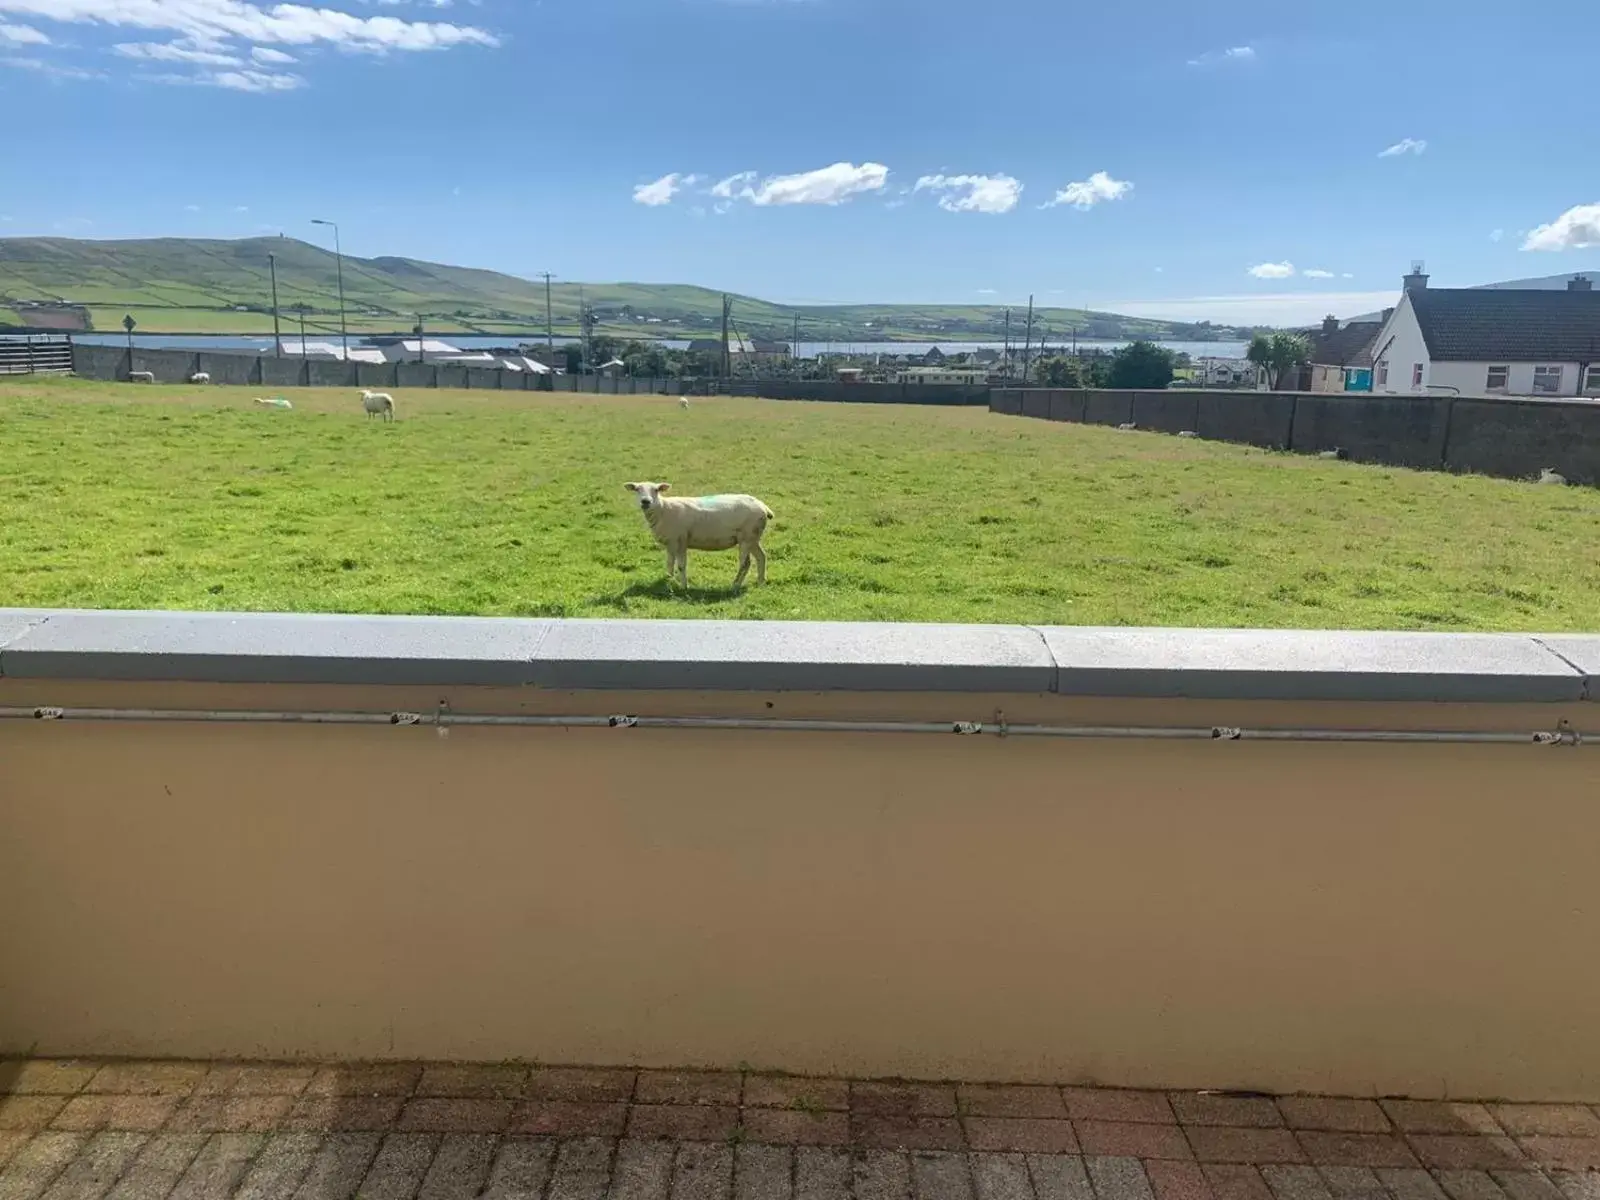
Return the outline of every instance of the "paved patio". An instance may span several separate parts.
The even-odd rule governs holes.
[[[726,1073],[431,1064],[341,1066],[36,1060],[0,1063],[0,1200],[233,1200],[450,1200],[468,1197],[531,1200],[1600,1200],[1600,1107],[1169,1093],[1065,1087],[887,1083]]]

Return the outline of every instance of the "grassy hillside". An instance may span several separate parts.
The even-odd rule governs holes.
[[[334,254],[299,240],[278,237],[225,240],[170,238],[129,241],[93,241],[53,238],[0,239],[0,324],[31,324],[29,302],[82,305],[97,330],[119,330],[124,315],[132,314],[142,332],[271,333],[269,254],[276,255],[280,311],[291,330],[298,325],[297,305],[306,305],[306,328],[323,334],[339,327]],[[346,258],[343,265],[347,318],[353,332],[409,331],[420,316],[430,331],[522,334],[544,330],[546,293],[543,283],[485,270],[449,266],[400,257]],[[1006,316],[1003,307],[882,305],[786,307],[741,295],[735,298],[734,323],[746,334],[788,340],[798,312],[802,341],[1000,337]],[[557,332],[576,333],[582,296],[595,309],[601,331],[639,336],[706,336],[721,326],[721,293],[695,286],[628,283],[555,283],[551,294]],[[1067,309],[1041,309],[1035,325],[1063,338],[1075,326],[1080,336],[1197,339],[1223,332],[1202,327]],[[1013,313],[1013,332],[1021,337],[1021,314]]]

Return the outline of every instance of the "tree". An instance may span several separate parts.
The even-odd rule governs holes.
[[[1248,360],[1266,373],[1269,388],[1275,390],[1284,374],[1308,361],[1310,354],[1310,344],[1304,336],[1286,331],[1278,331],[1269,335],[1259,332],[1250,341],[1246,356]]]
[[[1109,387],[1116,389],[1165,389],[1174,377],[1172,353],[1148,341],[1136,341],[1117,350],[1113,357],[1109,377]]]

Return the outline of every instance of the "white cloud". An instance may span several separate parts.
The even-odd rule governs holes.
[[[49,21],[165,31],[197,41],[216,42],[236,38],[262,44],[285,45],[331,44],[341,48],[374,51],[425,51],[468,45],[497,46],[500,39],[483,28],[444,22],[409,21],[387,16],[364,17],[330,8],[283,3],[266,7],[243,0],[0,0],[0,11]]]
[[[725,200],[743,196],[750,190],[749,186],[757,177],[757,173],[752,170],[735,174],[717,182],[709,191],[712,196]]]
[[[113,46],[113,52],[122,57],[147,61],[174,62],[218,66],[242,66],[243,60],[235,55],[208,48],[215,43],[195,44],[181,39],[170,43],[121,43]]]
[[[1259,279],[1279,279],[1292,277],[1297,271],[1291,262],[1283,262],[1265,262],[1248,268],[1248,273],[1252,276]]]
[[[1421,156],[1426,151],[1428,143],[1424,140],[1407,137],[1381,151],[1377,157],[1383,158],[1400,157],[1408,154]]]
[[[51,39],[41,31],[31,26],[25,25],[0,23],[0,45],[13,47],[27,45],[52,45]]]
[[[938,203],[941,208],[951,212],[976,212],[1002,215],[1011,211],[1018,205],[1024,184],[1009,175],[964,175],[948,176],[942,175],[921,176],[915,184],[914,191],[930,190],[941,193]]]
[[[1497,243],[1503,240],[1505,231],[1499,227],[1490,232],[1489,237],[1489,241]]]
[[[657,207],[669,204],[675,195],[685,186],[691,185],[695,180],[695,176],[686,176],[680,173],[671,173],[652,182],[635,186],[633,190],[633,202],[650,207]]]
[[[1053,199],[1040,207],[1051,208],[1062,205],[1070,205],[1081,210],[1087,210],[1104,201],[1113,201],[1124,198],[1135,186],[1128,181],[1114,179],[1106,171],[1096,171],[1088,180],[1073,182],[1058,191]]]
[[[201,211],[199,205],[193,204],[185,205],[184,211],[192,213],[197,213]]]
[[[1569,249],[1583,249],[1600,245],[1600,203],[1572,207],[1548,224],[1538,226],[1528,232],[1521,248],[1526,251],[1557,251]]]
[[[710,190],[710,194],[724,202],[716,207],[718,212],[725,212],[734,200],[744,200],[758,206],[817,205],[835,206],[844,203],[854,195],[881,190],[886,186],[889,169],[881,164],[869,162],[858,165],[847,162],[840,162],[808,172],[759,179],[754,171],[740,172],[720,180]]]
[[[268,72],[246,67],[241,69],[216,71],[205,70],[192,74],[163,74],[143,76],[148,82],[179,86],[204,86],[251,93],[268,93],[294,90],[306,86],[306,80],[299,75]]]
[[[1346,279],[1354,279],[1354,273],[1346,272],[1341,274],[1341,278]]]
[[[1307,278],[1322,279],[1331,279],[1337,277],[1334,272],[1321,269],[1306,269],[1300,273]]]
[[[104,78],[104,73],[99,70],[50,62],[38,58],[13,55],[2,55],[0,59],[0,65],[36,72],[49,78],[69,80],[87,80]]]
[[[294,63],[298,60],[292,55],[285,52],[267,47],[256,46],[251,48],[251,57],[257,64],[274,65],[282,65]]]
[[[1252,45],[1241,45],[1218,51],[1210,51],[1188,61],[1188,66],[1203,67],[1226,63],[1248,63],[1257,60],[1257,51]]]
[[[992,288],[981,288],[977,290],[977,294],[982,295],[991,296],[997,294],[997,290]]]

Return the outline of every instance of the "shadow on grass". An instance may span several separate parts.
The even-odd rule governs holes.
[[[633,599],[648,599],[668,601],[684,601],[701,604],[711,604],[740,597],[748,591],[748,585],[734,586],[730,584],[719,587],[701,586],[692,583],[687,589],[664,578],[650,582],[637,582],[617,592],[595,597],[595,602],[618,607]]]

